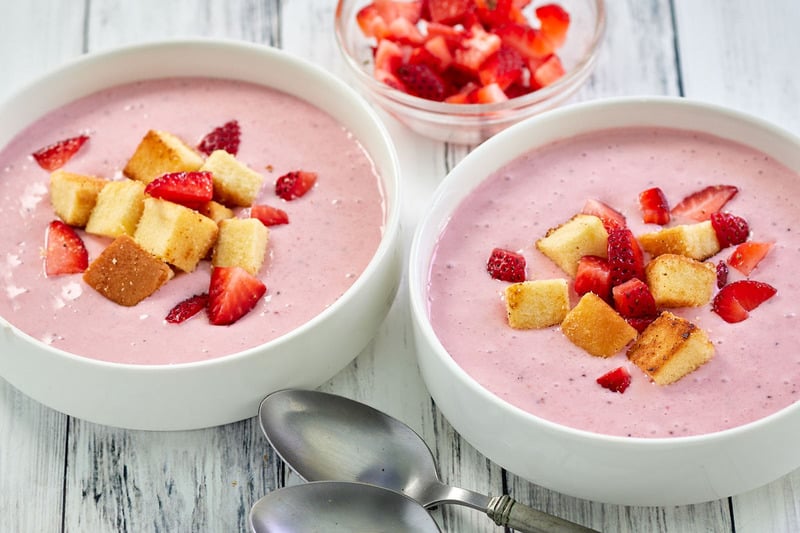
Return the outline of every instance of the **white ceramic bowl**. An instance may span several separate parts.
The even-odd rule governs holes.
[[[670,438],[628,438],[603,435],[566,427],[524,412],[483,388],[452,359],[437,337],[429,320],[426,289],[432,255],[437,239],[455,208],[481,181],[503,165],[534,148],[562,138],[609,127],[651,125],[697,130],[738,141],[767,153],[796,172],[800,172],[800,138],[753,117],[714,106],[677,99],[652,97],[599,101],[558,109],[528,120],[496,135],[467,156],[442,182],[429,211],[417,228],[410,255],[409,286],[419,363],[425,383],[438,407],[456,430],[481,453],[508,470],[535,483],[566,494],[595,501],[632,505],[679,505],[719,499],[761,486],[800,467],[800,401],[774,414],[745,425],[710,434]]]
[[[106,363],[57,350],[27,335],[0,318],[0,376],[32,398],[61,412],[97,423],[129,428],[153,430],[181,430],[219,425],[255,416],[260,401],[269,392],[288,387],[316,388],[350,363],[371,339],[391,306],[400,275],[398,162],[388,135],[369,105],[343,82],[309,63],[278,50],[238,42],[183,40],[140,45],[83,57],[47,75],[16,94],[0,107],[0,147],[4,145],[19,131],[45,113],[91,92],[123,83],[161,77],[200,76],[242,80],[274,88],[300,98],[331,114],[361,142],[381,176],[386,215],[381,243],[363,273],[339,299],[306,324],[266,344],[231,355],[200,362],[169,365],[137,365]]]

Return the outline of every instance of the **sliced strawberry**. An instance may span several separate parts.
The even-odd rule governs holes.
[[[540,22],[541,31],[554,46],[556,48],[561,47],[565,42],[570,23],[570,18],[569,14],[564,8],[557,4],[546,4],[536,8],[535,13]]]
[[[150,182],[145,188],[145,192],[153,197],[163,199],[195,209],[210,201],[213,197],[213,178],[212,173],[205,171],[194,171],[190,172],[178,172],[165,174]]]
[[[399,43],[418,45],[422,44],[425,40],[425,38],[416,26],[406,18],[402,17],[398,17],[391,22],[388,27],[389,38]]]
[[[487,263],[487,270],[492,278],[504,281],[513,282],[520,282],[525,281],[526,277],[525,271],[526,263],[525,257],[518,253],[504,249],[498,248],[494,248]]]
[[[751,241],[740,244],[734,251],[728,260],[728,264],[739,271],[746,276],[750,275],[760,262],[769,252],[772,248],[774,243],[770,242],[759,242]]]
[[[85,271],[88,266],[88,252],[81,238],[72,227],[59,220],[55,220],[49,223],[45,238],[46,242],[44,264],[46,276],[79,273]]]
[[[728,281],[729,271],[728,265],[722,259],[716,264],[717,286],[720,289],[726,285]]]
[[[288,224],[289,220],[288,214],[284,210],[263,204],[252,205],[250,212],[250,216],[259,220],[266,226],[270,226]]]
[[[385,38],[388,34],[388,24],[383,18],[374,4],[367,4],[356,13],[356,21],[362,32],[367,37],[373,37],[379,40]]]
[[[453,61],[453,56],[444,36],[439,35],[428,39],[423,46],[423,49],[427,51],[428,54],[436,60],[436,65],[440,71],[443,71],[451,65]]]
[[[672,209],[670,214],[674,217],[683,217],[699,221],[704,221],[709,219],[712,213],[720,211],[724,205],[738,193],[738,188],[731,185],[712,185],[693,193],[683,199],[676,205]]]
[[[508,97],[498,84],[494,83],[478,88],[471,93],[470,92],[469,99],[470,103],[475,103],[484,104],[502,102],[508,100]]]
[[[374,55],[374,67],[376,71],[383,71],[395,74],[399,67],[406,63],[407,57],[405,49],[390,39],[382,39],[375,50]]]
[[[41,168],[51,172],[61,167],[68,162],[83,145],[89,140],[89,136],[85,135],[80,135],[72,138],[65,139],[49,145],[34,152],[32,156]]]
[[[184,322],[206,308],[209,297],[207,293],[202,293],[190,297],[178,303],[170,310],[165,319],[168,323],[177,324]]]
[[[627,225],[625,217],[619,212],[605,203],[595,199],[588,199],[585,203],[581,211],[582,214],[594,215],[601,219],[607,232],[617,229],[625,228]]]
[[[519,16],[519,11],[514,5],[513,0],[474,0],[476,8],[476,14],[478,18],[484,26],[492,28],[500,26],[504,24],[514,22],[524,22],[524,19],[520,21]]]
[[[731,283],[722,288],[713,301],[711,309],[727,322],[736,323],[744,320],[749,317],[749,313],[778,292],[775,288],[765,283],[749,280],[739,280]]]
[[[635,317],[627,317],[626,320],[637,332],[641,333],[659,316],[654,315],[653,316]]]
[[[471,11],[473,3],[472,0],[427,0],[427,6],[431,21],[451,25],[462,22],[465,16]]]
[[[241,133],[239,124],[237,120],[232,120],[216,128],[204,136],[196,148],[207,156],[216,150],[223,150],[235,156],[238,152]]]
[[[614,306],[618,313],[625,318],[654,317],[657,311],[655,301],[648,286],[644,282],[637,278],[631,278],[631,279],[613,287],[612,291]]]
[[[532,77],[531,84],[538,88],[549,86],[564,76],[565,70],[558,55],[552,54],[545,61],[538,65],[532,73]]]
[[[501,26],[496,29],[495,33],[504,44],[517,50],[523,57],[542,58],[550,56],[554,51],[553,43],[548,39],[544,35],[541,31],[526,24],[510,23]]]
[[[474,25],[469,30],[468,35],[462,42],[460,47],[454,51],[454,60],[455,64],[471,72],[477,73],[484,62],[501,48],[502,42],[500,38],[495,34],[487,32],[479,25]]]
[[[574,285],[574,289],[579,296],[592,292],[607,301],[610,301],[611,293],[611,274],[610,267],[606,259],[596,256],[582,256],[578,263]]]
[[[427,64],[421,63],[419,64],[409,64],[400,66],[397,70],[397,76],[406,88],[408,93],[412,95],[430,100],[441,101],[449,94],[444,80],[437,72]]]
[[[710,220],[721,248],[739,244],[747,240],[749,233],[749,225],[745,219],[729,213],[715,212],[710,215]]]
[[[639,195],[639,205],[642,216],[644,222],[662,225],[669,223],[670,219],[670,209],[665,195],[660,188],[654,187],[641,192]]]
[[[617,229],[609,232],[608,239],[608,260],[611,271],[611,281],[612,287],[620,284],[633,278],[644,280],[644,262],[643,253],[638,242],[632,232],[627,229]]]
[[[317,180],[317,174],[314,172],[300,170],[296,171],[291,171],[283,175],[276,180],[275,187],[275,191],[276,195],[285,200],[289,201],[303,196],[313,187]]]
[[[389,24],[398,19],[403,19],[415,24],[419,21],[422,10],[422,2],[418,0],[414,1],[404,0],[374,0],[373,4],[382,18]]]
[[[481,66],[478,74],[481,82],[484,86],[495,82],[503,91],[522,77],[525,63],[521,55],[515,49],[508,47],[501,47],[498,51],[487,59]]]
[[[207,312],[211,323],[215,325],[225,325],[232,324],[251,311],[266,292],[266,287],[262,281],[237,265],[230,267],[215,267],[212,272],[209,290],[209,296]]]
[[[626,368],[622,367],[618,367],[597,378],[596,381],[601,386],[614,392],[624,393],[631,383],[632,379],[630,374]]]

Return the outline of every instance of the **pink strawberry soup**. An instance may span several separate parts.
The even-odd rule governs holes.
[[[352,135],[326,113],[292,96],[252,84],[216,79],[174,78],[128,84],[95,93],[48,114],[23,131],[0,152],[0,213],[6,229],[0,234],[3,261],[0,314],[23,332],[52,346],[85,357],[113,362],[143,364],[174,364],[215,358],[262,344],[294,330],[327,308],[355,282],[374,254],[381,239],[385,213],[381,185],[369,157]],[[166,130],[194,146],[209,131],[231,120],[239,120],[242,138],[237,158],[266,177],[258,201],[286,210],[291,223],[271,228],[267,257],[259,275],[269,289],[253,311],[231,326],[212,326],[204,313],[176,326],[163,320],[173,306],[189,296],[208,291],[210,268],[207,260],[192,274],[178,274],[152,296],[133,307],[122,307],[106,299],[84,283],[80,274],[44,277],[41,254],[48,222],[55,218],[46,190],[49,177],[28,155],[50,143],[86,132],[92,139],[63,168],[68,171],[121,179],[121,170],[148,129]],[[287,202],[274,195],[274,182],[281,174],[298,169],[318,172],[317,186],[301,198]],[[111,239],[94,237],[79,231],[89,250],[91,261]]]
[[[592,133],[553,143],[522,156],[490,176],[460,204],[440,236],[431,267],[428,293],[430,318],[436,334],[457,363],[485,388],[517,407],[548,420],[574,428],[618,436],[665,437],[696,435],[724,430],[765,417],[800,399],[800,329],[798,325],[798,282],[795,265],[800,264],[800,234],[797,223],[800,176],[758,151],[709,135],[670,129],[623,128]],[[602,200],[622,212],[635,235],[659,229],[656,225],[642,223],[637,194],[653,186],[662,188],[671,204],[710,184],[733,184],[740,192],[723,208],[748,220],[753,240],[776,243],[749,278],[774,285],[778,294],[751,312],[748,320],[730,325],[712,312],[711,305],[671,310],[705,330],[716,348],[713,360],[673,384],[659,387],[626,358],[624,350],[608,359],[594,357],[571,343],[557,327],[538,330],[513,330],[507,324],[503,292],[508,283],[490,278],[485,265],[494,246],[522,252],[527,261],[527,279],[567,278],[564,273],[534,247],[536,240],[580,211],[587,198]],[[630,387],[622,395],[597,385],[596,378],[621,365],[633,375]],[[729,247],[708,261],[727,260],[734,249]],[[731,269],[731,282],[744,276]],[[578,298],[570,288],[573,305]]]

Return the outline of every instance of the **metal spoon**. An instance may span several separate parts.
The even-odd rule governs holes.
[[[372,485],[351,482],[321,481],[286,487],[269,493],[254,504],[249,515],[250,528],[255,533],[352,533],[359,532],[380,533],[431,533],[440,532],[440,528],[424,507],[414,500],[400,493]]]
[[[496,524],[527,533],[546,533],[588,532],[592,530],[520,504],[508,496],[490,497],[469,490],[448,486],[440,481],[432,453],[420,436],[400,421],[367,405],[339,396],[316,391],[285,390],[272,393],[263,400],[259,409],[259,419],[262,430],[275,451],[298,475],[309,481],[328,480],[354,481],[372,484],[402,492],[428,508],[445,503],[461,504],[485,512]]]

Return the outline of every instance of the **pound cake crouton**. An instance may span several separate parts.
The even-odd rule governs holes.
[[[248,207],[252,205],[264,181],[263,176],[239,161],[232,155],[224,150],[215,150],[208,157],[200,170],[211,172],[213,176],[214,190],[214,199],[227,206],[235,206]]]
[[[84,228],[96,203],[98,195],[108,181],[102,178],[69,172],[59,169],[50,174],[49,189],[51,202],[56,215],[62,219],[67,225]]]
[[[716,269],[714,265],[710,263],[697,261],[686,256],[673,254],[662,254],[653,259],[646,267],[646,280],[655,301],[657,307],[697,307],[707,304],[711,299],[717,279]]]
[[[186,272],[193,272],[200,260],[206,257],[217,239],[218,227],[214,221],[187,207],[158,198],[149,197],[144,200],[144,209],[138,226],[134,234],[134,240],[144,249],[168,263]]]
[[[269,235],[269,229],[256,218],[232,218],[221,221],[219,227],[219,235],[212,258],[212,264],[216,267],[222,267],[239,266],[254,276],[261,268],[265,259]]]
[[[83,275],[84,281],[108,299],[124,306],[134,306],[155,292],[174,275],[168,265],[139,246],[130,236],[123,234],[114,240],[89,266]]]
[[[147,184],[166,173],[198,170],[203,164],[203,157],[196,152],[175,135],[164,131],[150,130],[142,139],[123,170],[124,175],[130,178]]]
[[[592,292],[588,292],[582,296],[578,303],[568,312],[561,325],[562,332],[571,342],[594,356],[609,357],[617,353],[637,337],[637,331],[604,300]]]
[[[205,216],[211,219],[218,224],[225,219],[232,218],[235,216],[235,212],[231,209],[213,200],[206,203],[199,208],[198,211]]]
[[[578,263],[581,257],[589,255],[607,258],[608,235],[600,218],[593,215],[579,214],[557,227],[549,229],[546,235],[535,243],[537,248],[570,276],[575,277]]]
[[[700,261],[704,260],[719,252],[721,248],[714,229],[710,221],[699,222],[701,223],[680,225],[641,235],[638,238],[643,249],[653,257],[667,253],[682,255]]]
[[[628,358],[650,377],[656,384],[665,385],[675,382],[696,369],[711,359],[714,353],[714,348],[705,332],[690,322],[665,310],[659,317],[646,328],[627,352]]]
[[[88,233],[115,238],[123,234],[130,235],[134,233],[143,209],[145,184],[132,180],[125,179],[114,181],[108,181],[98,194],[96,203],[90,215],[85,228]]]
[[[562,279],[526,281],[512,284],[505,289],[506,307],[509,325],[516,329],[537,329],[553,326],[561,323],[569,309],[569,296],[567,280]]]

